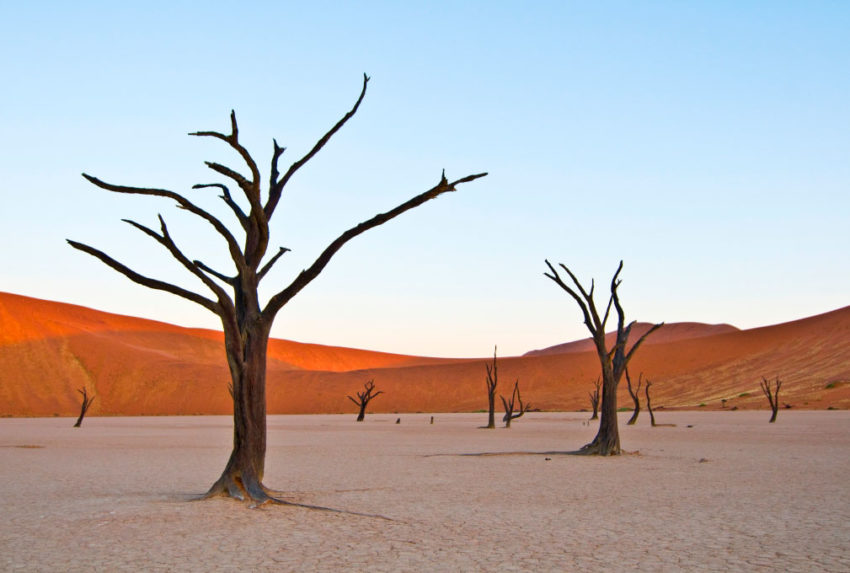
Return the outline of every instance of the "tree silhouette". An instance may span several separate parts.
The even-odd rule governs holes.
[[[591,403],[593,413],[591,419],[592,420],[598,419],[598,410],[600,399],[600,394],[601,380],[602,379],[598,378],[595,383],[595,387],[594,391],[588,393]]]
[[[364,421],[365,417],[365,411],[370,401],[384,392],[382,391],[374,392],[374,380],[370,380],[364,384],[364,392],[356,392],[357,399],[349,395],[347,397],[358,406],[359,412],[356,421],[359,422]]]
[[[495,394],[498,382],[497,356],[496,355],[497,350],[495,346],[492,365],[485,363],[487,377],[486,382],[488,394],[488,423],[486,427],[488,429],[495,429]]]
[[[96,397],[94,395],[90,397],[87,394],[87,390],[84,386],[83,388],[76,390],[82,395],[82,400],[80,413],[73,427],[81,427],[82,422],[89,408]]]
[[[642,373],[639,374],[637,386],[633,388],[628,369],[626,367],[625,374],[627,381],[627,386],[628,392],[634,403],[634,409],[631,418],[628,420],[627,425],[634,425],[638,418],[640,411],[639,393],[642,385]]]
[[[778,377],[775,380],[772,387],[768,379],[762,377],[762,381],[760,383],[760,387],[767,398],[771,407],[772,413],[769,423],[775,423],[778,413],[779,404],[778,397],[782,382]]]
[[[617,388],[627,365],[646,338],[664,324],[654,324],[630,349],[626,349],[628,340],[634,321],[626,325],[624,311],[619,298],[618,289],[621,283],[618,277],[623,267],[622,260],[611,281],[609,298],[603,317],[599,314],[594,299],[595,286],[592,281],[589,291],[584,288],[572,272],[564,264],[559,265],[569,276],[574,286],[565,283],[550,262],[546,260],[550,273],[543,273],[570,295],[576,302],[582,311],[584,322],[591,334],[601,366],[602,381],[601,416],[598,433],[592,442],[582,447],[578,453],[586,454],[617,455],[621,453],[617,419]],[[612,306],[616,309],[618,318],[615,345],[609,350],[607,346],[605,328]]]
[[[71,246],[93,256],[136,283],[190,300],[217,315],[222,323],[226,356],[231,378],[234,413],[234,436],[232,452],[223,472],[208,491],[206,497],[223,495],[248,500],[255,504],[277,501],[273,492],[263,485],[266,444],[266,375],[268,338],[276,313],[322,272],[333,256],[351,239],[457,187],[486,175],[482,173],[448,181],[444,173],[436,185],[390,210],[379,214],[343,232],[324,249],[310,266],[300,272],[292,281],[262,304],[258,292],[260,283],[288,249],[282,246],[268,258],[270,223],[288,183],[356,113],[365,95],[369,78],[364,75],[360,94],[352,108],[303,155],[281,173],[278,163],[285,150],[274,140],[267,186],[264,193],[259,166],[240,141],[235,113],[231,112],[229,134],[212,131],[199,131],[189,135],[217,139],[228,145],[243,161],[249,173],[245,174],[215,162],[205,162],[211,170],[236,184],[240,192],[239,201],[227,185],[217,182],[194,185],[193,189],[216,189],[236,220],[242,241],[218,218],[180,194],[166,189],[133,187],[108,183],[87,174],[82,175],[99,188],[116,193],[162,197],[176,202],[178,207],[207,222],[223,240],[234,266],[231,273],[221,272],[189,256],[175,243],[161,215],[158,231],[131,220],[125,221],[157,242],[190,273],[212,292],[211,298],[168,282],[142,275],[95,248],[69,239]]]
[[[505,422],[505,428],[510,428],[512,420],[522,417],[530,408],[530,404],[523,404],[518,387],[518,379],[515,383],[510,400],[506,400],[504,396],[500,395],[501,400],[505,411],[503,418],[503,422]],[[517,413],[514,413],[517,403],[518,401],[518,408]]]

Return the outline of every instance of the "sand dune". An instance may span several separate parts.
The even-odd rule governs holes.
[[[25,416],[73,415],[79,409],[76,389],[85,386],[98,395],[89,415],[228,414],[231,410],[221,333],[101,312],[78,306],[0,293],[0,415]],[[767,405],[757,386],[761,376],[783,378],[782,401],[796,408],[850,408],[850,307],[817,316],[771,327],[741,331],[727,325],[672,324],[665,327],[636,356],[632,370],[652,378],[654,405],[669,408],[721,408],[723,398],[728,408],[763,408]],[[374,401],[370,412],[458,412],[484,409],[484,363],[487,358],[465,360],[415,357],[273,339],[269,350],[268,413],[353,413],[353,405],[345,398],[372,377],[384,394]],[[500,359],[500,389],[504,391],[518,378],[525,398],[536,408],[547,410],[575,410],[588,407],[587,393],[598,374],[595,353],[580,350],[588,341],[580,341],[521,356]],[[631,405],[623,387],[620,400],[623,406]]]

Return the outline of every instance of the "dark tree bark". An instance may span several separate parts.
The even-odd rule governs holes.
[[[505,424],[505,428],[510,428],[512,420],[522,417],[530,408],[530,404],[523,404],[518,387],[518,380],[517,380],[513,389],[512,395],[509,401],[504,398],[501,394],[500,397],[505,410],[505,414],[502,420]],[[516,408],[517,402],[519,407],[517,413],[514,413],[514,409]]]
[[[631,418],[628,420],[627,425],[634,425],[638,418],[640,411],[639,393],[642,385],[642,372],[639,376],[639,379],[637,385],[633,390],[633,388],[628,369],[626,367],[625,374],[627,381],[627,389],[634,403],[634,409]]]
[[[612,279],[610,286],[610,294],[604,315],[600,316],[594,300],[595,285],[592,281],[589,291],[584,288],[572,272],[564,264],[559,265],[570,278],[574,286],[566,284],[552,264],[546,260],[550,273],[543,273],[570,295],[576,302],[582,311],[584,322],[591,334],[601,366],[602,389],[600,426],[596,436],[592,442],[582,447],[579,454],[617,455],[621,454],[617,416],[617,388],[627,365],[646,338],[663,325],[663,323],[653,325],[631,348],[627,350],[628,340],[634,321],[626,325],[624,311],[617,292],[621,282],[618,277],[623,267],[622,260]],[[618,319],[615,344],[609,351],[607,347],[605,328],[612,306],[616,309]]]
[[[650,389],[652,382],[647,378],[645,386],[646,405],[650,418],[652,427],[656,427],[656,422],[654,416],[651,403],[650,393]]]
[[[497,359],[497,350],[494,346],[494,352],[492,366],[489,364],[485,364],[487,376],[486,382],[488,394],[488,423],[486,427],[488,429],[495,429],[495,394],[498,382]]]
[[[595,383],[595,388],[593,392],[588,392],[591,403],[593,413],[591,419],[592,420],[598,419],[598,411],[600,399],[600,394],[601,380],[599,377]]]
[[[772,413],[769,423],[774,423],[778,415],[779,403],[778,397],[781,386],[781,380],[777,377],[772,387],[771,384],[766,378],[762,377],[762,381],[760,383],[760,387],[767,398],[771,407]]]
[[[91,404],[94,400],[96,396],[87,397],[87,390],[84,386],[82,389],[78,389],[78,392],[82,395],[82,400],[80,413],[73,427],[81,427],[82,422]]]
[[[133,221],[125,221],[158,242],[190,273],[213,293],[208,297],[174,284],[142,275],[95,248],[69,239],[71,246],[96,258],[138,284],[171,293],[196,303],[216,314],[222,322],[234,407],[234,431],[233,450],[223,472],[207,493],[207,497],[222,495],[249,500],[255,504],[277,501],[262,482],[266,447],[266,352],[271,325],[280,309],[318,276],[337,252],[351,239],[445,193],[455,191],[458,185],[483,177],[486,173],[471,175],[449,182],[444,173],[436,185],[390,210],[379,214],[343,232],[324,249],[310,266],[299,273],[290,284],[275,294],[263,306],[257,293],[260,283],[288,249],[282,246],[269,257],[270,223],[286,186],[299,169],[314,157],[357,111],[365,95],[369,78],[364,75],[361,91],[353,107],[300,158],[281,174],[278,166],[285,149],[274,140],[268,182],[264,193],[259,166],[240,141],[235,113],[231,112],[230,133],[203,131],[189,134],[198,137],[209,137],[223,141],[240,157],[249,173],[244,174],[216,162],[205,163],[211,170],[229,180],[239,188],[241,199],[237,200],[228,186],[218,182],[194,185],[193,189],[216,189],[238,223],[242,237],[241,242],[221,220],[182,195],[165,189],[132,187],[112,184],[86,174],[85,178],[101,189],[117,193],[162,197],[176,202],[178,207],[206,221],[224,241],[234,267],[231,273],[222,273],[186,255],[171,237],[164,220],[160,215],[158,231]]]
[[[359,408],[359,412],[356,421],[361,423],[365,418],[365,412],[369,402],[384,392],[380,391],[374,392],[374,380],[370,380],[364,384],[364,392],[356,392],[357,399],[349,395],[347,397]]]

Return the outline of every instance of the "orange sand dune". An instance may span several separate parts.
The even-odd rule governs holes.
[[[0,415],[27,416],[74,415],[79,409],[77,389],[85,386],[98,395],[89,415],[228,414],[231,410],[221,333],[105,313],[81,307],[0,293]],[[782,325],[744,331],[723,325],[671,324],[652,336],[658,339],[642,348],[633,362],[633,373],[644,372],[653,382],[653,403],[658,407],[713,408],[727,407],[762,408],[767,404],[758,387],[760,376],[783,378],[782,401],[798,408],[850,407],[850,307]],[[428,412],[471,411],[487,407],[484,386],[485,358],[473,360],[425,358],[274,340],[269,350],[268,413],[322,413],[353,412],[353,406],[346,398],[371,378],[384,393],[372,403],[376,412]],[[518,378],[524,398],[540,409],[574,410],[588,407],[587,393],[599,372],[594,352],[576,351],[583,341],[557,347],[573,350],[499,359],[500,391],[506,393]],[[621,406],[631,406],[625,388],[621,388]]]
[[[730,332],[740,331],[736,327],[726,324],[711,325],[691,322],[684,322],[666,325],[646,339],[645,344],[656,344],[715,335]],[[591,352],[596,350],[592,340],[588,338],[582,340],[561,344],[543,349],[530,351],[524,356],[535,356],[573,352]],[[634,342],[645,334],[653,325],[649,323],[638,322],[631,328],[630,337]],[[606,333],[606,340],[609,347],[616,342],[616,333]]]

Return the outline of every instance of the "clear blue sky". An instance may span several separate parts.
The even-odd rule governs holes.
[[[502,355],[514,354],[586,336],[576,305],[544,276],[544,258],[568,264],[581,278],[606,284],[620,259],[625,259],[621,296],[630,320],[697,321],[751,327],[801,318],[850,304],[850,2],[174,2],[5,2],[0,5],[0,175],[1,290],[192,326],[216,327],[216,317],[190,302],[140,287],[64,243],[68,237],[100,247],[144,273],[203,290],[153,242],[119,220],[127,217],[152,226],[159,211],[188,254],[225,267],[227,258],[216,236],[165,201],[107,194],[81,179],[83,171],[117,183],[168,188],[198,197],[191,184],[220,180],[202,164],[206,158],[240,165],[219,142],[186,137],[191,130],[227,130],[229,110],[236,109],[242,139],[265,166],[275,136],[291,161],[300,156],[351,106],[359,91],[362,72],[373,77],[358,116],[292,182],[273,226],[273,244],[292,248],[265,283],[283,287],[343,230],[434,185],[444,167],[451,178],[487,170],[491,174],[356,239],[278,317],[274,337],[424,355],[485,356],[498,344]]]

